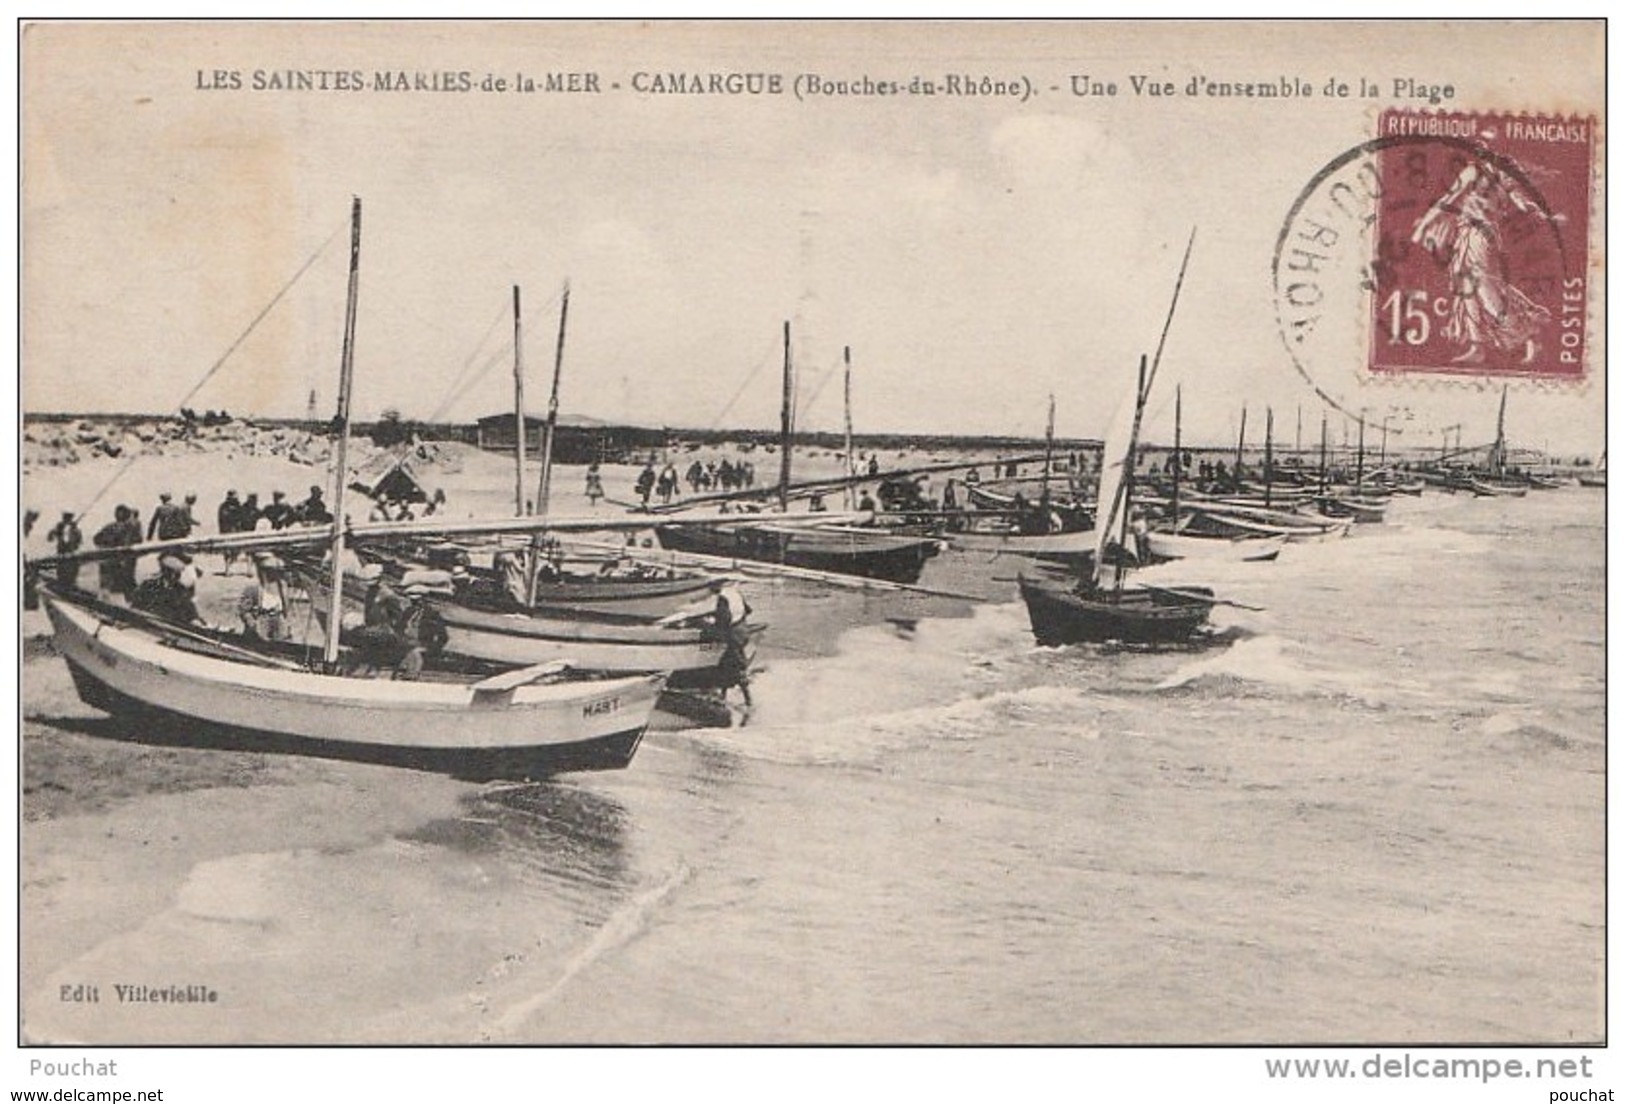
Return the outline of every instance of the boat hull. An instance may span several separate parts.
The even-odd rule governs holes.
[[[1092,553],[1095,545],[1095,534],[1092,529],[1069,533],[1043,534],[1030,535],[970,532],[950,533],[948,537],[950,546],[961,551],[987,552],[1036,556],[1081,556]]]
[[[1113,641],[1136,644],[1174,644],[1186,642],[1206,622],[1213,603],[1200,597],[1186,597],[1162,591],[1131,589],[1094,595],[1079,593],[1071,582],[1039,580],[1022,577],[1019,581],[1022,597],[1028,608],[1034,636],[1041,645],[1052,646]],[[1209,595],[1205,589],[1192,588],[1196,595]]]
[[[675,579],[652,580],[630,579],[587,580],[550,583],[538,582],[534,606],[540,612],[612,618],[653,620],[665,617],[702,599],[717,588],[717,583],[710,578],[686,577]]]
[[[659,676],[523,686],[486,694],[474,684],[351,678],[251,664],[176,646],[157,630],[124,625],[51,595],[45,597],[57,648],[67,662],[82,700],[94,707],[137,722],[182,718],[187,742],[199,746],[253,747],[338,758],[360,759],[452,773],[496,777],[537,777],[568,770],[620,768],[629,764],[665,679]]]
[[[446,652],[481,662],[511,666],[529,666],[561,660],[578,669],[616,673],[699,671],[718,666],[724,653],[723,643],[701,629],[594,620],[589,617],[518,611],[499,612],[466,606],[454,601],[436,598],[429,601],[447,629]],[[302,577],[324,627],[329,590],[325,583],[308,576]],[[346,580],[345,598],[358,606],[365,600],[365,584]]]
[[[700,630],[645,628],[648,639],[631,641],[593,636],[594,629],[614,627],[518,613],[501,614],[465,608],[449,602],[433,603],[446,625],[448,652],[488,663],[523,666],[563,660],[580,669],[615,672],[688,671],[716,667],[725,651],[721,641],[703,636]],[[670,640],[658,639],[664,633]]]
[[[668,550],[780,564],[794,567],[909,584],[917,582],[927,560],[936,553],[938,545],[934,539],[852,528],[820,528],[763,524],[708,526],[675,523],[656,526],[656,534],[662,546]]]
[[[1286,537],[1203,537],[1152,531],[1141,537],[1152,560],[1183,560],[1187,559],[1232,562],[1270,561],[1277,558],[1286,542]]]
[[[1289,542],[1316,541],[1346,536],[1353,524],[1351,519],[1314,519],[1287,514],[1265,516],[1263,511],[1257,512],[1231,509],[1221,510],[1198,507],[1188,511],[1180,530],[1182,535],[1230,538],[1282,538]]]

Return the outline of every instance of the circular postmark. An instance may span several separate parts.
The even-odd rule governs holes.
[[[1377,137],[1334,158],[1301,190],[1281,226],[1272,262],[1274,302],[1280,336],[1297,371],[1325,403],[1352,418],[1372,405],[1371,385],[1414,380],[1484,383],[1514,379],[1577,382],[1585,377],[1587,358],[1587,272],[1593,127],[1590,121],[1521,116],[1386,112]]]

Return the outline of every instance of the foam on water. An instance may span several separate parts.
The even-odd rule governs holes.
[[[1020,709],[1007,695],[986,704],[977,700],[998,690],[1033,646],[1024,606],[1016,603],[979,606],[969,617],[922,618],[862,626],[842,633],[835,655],[772,661],[753,684],[754,703],[738,728],[695,730],[685,736],[747,757],[788,763],[873,763],[882,752],[933,734],[974,733],[977,726],[997,722],[999,709]],[[1060,688],[1035,688],[1029,707]]]
[[[1286,638],[1266,635],[1242,639],[1223,651],[1188,663],[1158,684],[1157,689],[1165,691],[1218,690],[1228,687],[1241,690],[1278,691],[1305,697],[1333,696],[1357,701],[1375,708],[1384,708],[1399,699],[1422,691],[1418,684],[1393,681],[1369,670],[1333,666],[1310,654],[1306,648]]]
[[[543,990],[520,998],[496,1011],[492,1027],[483,1041],[500,1041],[511,1037],[525,1022],[552,1002],[587,968],[646,930],[651,913],[691,876],[691,870],[680,863],[664,879],[633,896],[597,930],[589,941],[565,959],[556,979]]]
[[[1081,689],[1061,686],[1035,686],[1017,690],[1002,690],[981,696],[851,718],[838,726],[808,723],[708,731],[694,735],[708,744],[751,759],[788,764],[819,765],[873,765],[888,753],[936,740],[969,740],[998,737],[1019,728],[1039,728],[1085,739],[1098,738],[1101,707],[1097,697]]]

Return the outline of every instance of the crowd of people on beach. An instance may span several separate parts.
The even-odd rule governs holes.
[[[190,553],[176,549],[159,557],[157,573],[139,580],[137,554],[111,556],[98,562],[97,587],[103,597],[121,600],[133,609],[180,624],[202,623],[193,597],[200,572]],[[204,528],[197,514],[198,495],[189,492],[178,504],[173,494],[165,491],[144,526],[139,508],[124,504],[116,505],[113,519],[95,530],[89,541],[97,549],[129,548],[146,542],[185,540]],[[228,490],[215,515],[219,534],[276,531],[298,525],[320,525],[333,521],[321,487],[313,485],[308,496],[297,504],[290,504],[284,491],[273,491],[270,503],[261,508],[257,493],[240,499],[235,490]],[[239,559],[249,565],[256,609],[268,610],[267,584],[279,580],[280,561],[267,552],[243,557],[230,550],[223,553],[222,575],[229,575]],[[45,536],[56,555],[66,556],[83,550],[84,536],[78,515],[66,510]],[[71,561],[57,568],[57,583],[70,589],[79,587],[80,565]]]
[[[423,602],[431,588],[411,579],[396,584],[371,565],[360,573],[369,585],[362,621],[345,632],[354,638],[355,661],[406,680],[418,677],[425,658],[444,644],[444,631]],[[138,554],[117,555],[99,561],[96,587],[103,599],[121,602],[132,610],[177,626],[221,630],[229,627],[209,624],[197,604],[197,585],[203,574],[192,553],[178,548],[159,555],[155,573],[138,579]],[[285,562],[272,550],[262,549],[247,554],[225,549],[220,576],[230,575],[238,562],[247,565],[249,580],[237,597],[234,609],[241,626],[228,626],[253,641],[280,642],[291,639]],[[216,510],[216,530],[221,534],[271,532],[333,522],[321,487],[313,485],[306,499],[291,504],[285,491],[273,491],[267,504],[260,506],[259,494],[228,490]],[[197,494],[189,493],[177,504],[173,494],[164,491],[145,526],[138,508],[117,504],[113,518],[90,538],[94,548],[110,549],[134,547],[149,541],[180,541],[204,530],[196,512]],[[84,536],[77,516],[67,510],[45,535],[55,554],[68,555],[83,550]],[[74,590],[80,586],[80,563],[58,565],[57,584]],[[442,494],[427,504],[430,512],[445,501]],[[30,529],[38,513],[27,520]]]
[[[714,490],[725,492],[752,489],[756,483],[754,465],[748,461],[712,460],[703,462],[695,458],[680,477],[675,465],[668,460],[657,474],[652,457],[645,465],[635,481],[634,488],[642,507],[648,508],[652,497],[657,497],[662,505],[667,505],[682,494],[681,485],[686,481],[692,494],[697,495]],[[589,471],[589,484],[593,475]]]

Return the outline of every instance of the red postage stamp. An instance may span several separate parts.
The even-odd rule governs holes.
[[[1588,261],[1595,120],[1518,114],[1437,113],[1390,110],[1381,114],[1377,141],[1378,195],[1374,228],[1369,369],[1387,375],[1422,373],[1484,377],[1580,380],[1586,374],[1588,343]]]

